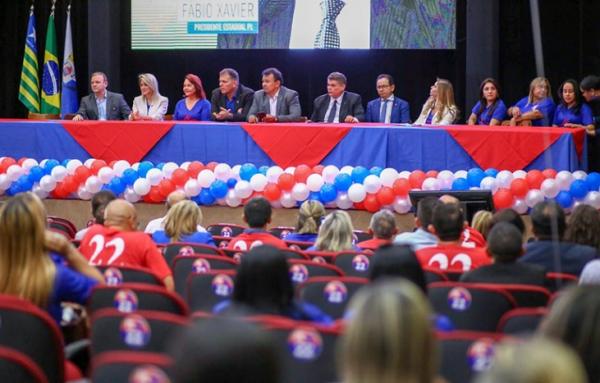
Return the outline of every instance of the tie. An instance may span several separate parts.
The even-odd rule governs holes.
[[[387,122],[384,120],[386,120],[387,104],[389,100],[387,99],[386,99],[381,102],[381,108],[380,113],[379,122],[383,123]]]
[[[328,117],[326,122],[329,123],[333,123],[337,112],[337,107],[338,105],[337,100],[334,100],[334,102],[332,106]]]
[[[321,48],[325,49],[338,48],[340,47],[340,38],[336,24],[336,19],[342,9],[345,5],[344,1],[340,0],[321,0],[320,4],[323,15],[323,19],[319,31],[316,36],[314,44],[314,48]]]

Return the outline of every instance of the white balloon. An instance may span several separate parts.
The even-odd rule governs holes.
[[[192,163],[190,161],[186,161],[184,162],[180,165],[180,169],[181,168],[186,171],[189,169],[189,165]]]
[[[58,165],[51,170],[51,176],[58,182],[62,181],[67,175],[67,170],[64,166],[60,165]],[[10,170],[10,166],[9,168],[8,170]],[[7,173],[8,175],[8,171],[7,170]]]
[[[334,183],[335,178],[339,173],[340,171],[338,167],[334,165],[328,165],[323,169],[322,174],[324,182],[329,183]]]
[[[546,198],[554,198],[558,194],[560,190],[559,189],[556,181],[552,179],[545,179],[542,183],[540,187],[540,189],[543,194]]]
[[[600,192],[596,191],[590,191],[592,192],[588,192],[588,193],[584,199],[584,203],[585,203],[597,209],[600,209]]]
[[[137,163],[132,164],[131,168],[136,171],[138,171],[140,163],[139,162],[135,162]]]
[[[206,188],[210,187],[210,186],[214,181],[216,177],[215,176],[213,172],[209,169],[204,169],[198,174],[197,179],[201,187]]]
[[[536,189],[530,189],[526,195],[525,200],[526,203],[528,207],[532,208],[538,203],[544,201],[544,195],[540,190]]]
[[[518,170],[513,172],[513,179],[517,178],[524,179],[526,178],[527,173],[523,170]]]
[[[572,174],[568,171],[563,170],[563,171],[558,172],[555,178],[557,186],[558,186],[559,190],[569,190],[571,184],[574,180],[573,174]]]
[[[252,176],[250,180],[250,184],[253,190],[258,192],[262,192],[265,188],[268,182],[266,176],[261,173],[257,173]]]
[[[139,196],[144,196],[150,192],[151,186],[148,180],[144,178],[139,178],[134,182],[133,187],[133,189],[135,193]]]
[[[238,181],[240,180],[240,176],[239,175],[241,167],[241,165],[237,164],[239,165],[234,165],[231,169],[231,177],[236,179]]]
[[[513,174],[511,171],[505,170],[501,170],[496,176],[497,183],[500,188],[504,188],[509,189],[513,179]]]
[[[459,178],[463,178],[467,179],[468,172],[465,170],[459,170],[454,173],[454,179]]]
[[[390,187],[392,187],[394,182],[398,177],[398,173],[395,169],[391,168],[387,168],[383,169],[379,176],[380,179],[383,186]]]
[[[515,199],[513,203],[512,208],[514,210],[518,213],[520,214],[524,214],[527,213],[528,209],[527,203],[526,203],[524,199]]]
[[[44,175],[40,180],[39,185],[41,190],[48,192],[53,191],[56,186],[56,182],[51,175]]]
[[[86,190],[93,194],[98,193],[101,189],[103,184],[101,180],[96,176],[90,176],[85,182],[85,186]]]
[[[131,168],[131,166],[128,161],[124,160],[120,160],[115,162],[113,166],[114,174],[119,177],[121,177],[123,173],[126,169]]]
[[[440,190],[440,184],[439,179],[431,177],[427,177],[423,182],[422,186],[422,190],[432,191],[436,190]]]
[[[106,166],[107,167],[102,167],[98,172],[97,176],[102,182],[106,184],[110,182],[114,177],[115,176],[114,171],[110,167]]]
[[[179,166],[174,162],[169,162],[165,163],[162,169],[162,172],[164,176],[164,178],[171,178],[172,174],[175,170],[179,168]]]
[[[285,208],[292,208],[296,206],[296,200],[295,200],[290,192],[283,192],[281,196],[280,201],[281,205]]]
[[[303,201],[307,199],[310,193],[310,191],[305,183],[296,183],[292,189],[291,193],[293,198],[297,201]]]
[[[11,184],[11,182],[7,175],[5,174],[0,174],[0,190],[4,191],[5,190],[9,188]]]
[[[348,196],[351,201],[356,203],[361,202],[365,199],[366,195],[366,191],[363,185],[359,184],[352,184],[348,190]]]
[[[127,187],[123,194],[124,199],[132,203],[134,203],[140,200],[140,196],[132,189],[134,188]]]
[[[481,189],[484,190],[488,190],[492,191],[492,194],[496,192],[498,189],[498,183],[496,179],[496,178],[489,176],[483,178],[480,184]]]
[[[340,173],[344,173],[350,175],[352,174],[353,168],[352,166],[346,165],[348,166],[344,166],[340,169]]]
[[[247,198],[252,194],[252,188],[249,182],[244,180],[241,180],[236,183],[234,189],[237,196],[238,197],[242,199]]]
[[[84,166],[85,166],[89,168],[91,168],[92,165],[95,160],[94,158],[90,158],[86,160],[85,159]]]
[[[6,174],[9,179],[9,180],[14,181],[18,179],[19,177],[25,173],[25,171],[21,166],[17,164],[13,164],[8,167],[6,171]],[[65,176],[66,174],[66,169],[65,171]]]
[[[192,197],[196,196],[200,193],[201,189],[202,189],[197,180],[192,178],[187,181],[186,182],[184,186],[184,191],[187,197]]]
[[[353,203],[349,198],[347,193],[345,192],[339,192],[336,198],[335,202],[338,208],[345,210],[349,209],[353,207]]]
[[[29,158],[28,158],[24,160],[21,166],[25,169],[28,170],[32,168],[33,167],[38,165],[38,163],[35,159]],[[78,161],[80,165],[81,163],[81,162],[77,160],[72,160],[68,162],[74,161]],[[67,168],[68,170],[68,166],[67,164]]]
[[[398,178],[407,179],[409,179],[411,172],[409,171],[402,171],[398,174]]]
[[[80,185],[78,188],[77,193],[78,198],[82,200],[89,200],[92,198],[93,194],[86,189],[84,185]]]
[[[454,173],[448,170],[443,170],[438,173],[437,178],[439,182],[439,188],[443,190],[446,189],[451,189],[454,178]]]
[[[306,183],[307,186],[310,191],[315,192],[320,191],[320,190],[324,183],[324,180],[322,176],[318,174],[312,174],[308,176]]]
[[[293,167],[288,167],[283,171],[286,173],[294,175],[295,171],[295,167],[291,166]]]
[[[228,164],[224,163],[220,163],[215,166],[214,170],[215,178],[226,182],[230,177],[231,179],[231,168]]]
[[[408,213],[411,209],[412,206],[409,198],[396,197],[396,198],[393,205],[395,211],[400,214],[404,214]]]
[[[46,191],[41,189],[40,185],[36,183],[36,184],[33,185],[32,192],[37,195],[40,199],[45,199],[48,195],[49,193]]]
[[[272,166],[270,167],[269,167],[266,173],[266,176],[269,183],[277,183],[279,176],[283,173],[283,169],[281,167],[277,166]]]
[[[382,184],[380,178],[376,175],[371,174],[366,177],[363,182],[365,191],[369,193],[377,193],[381,188]]]
[[[225,200],[226,204],[231,207],[236,207],[240,205],[241,204],[241,200],[237,195],[235,190],[234,189],[230,189],[227,193]]]
[[[581,170],[576,170],[578,171],[573,172],[573,174],[572,174],[575,180],[585,180],[586,176],[587,178],[587,174],[585,171]]]

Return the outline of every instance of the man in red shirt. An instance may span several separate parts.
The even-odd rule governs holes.
[[[473,248],[477,247],[484,248],[486,247],[486,241],[482,234],[477,230],[471,227],[467,223],[462,231],[460,240],[461,246],[469,248]],[[460,201],[455,197],[451,195],[442,195],[439,199],[443,204],[452,203],[460,205]]]
[[[167,289],[173,290],[174,285],[171,271],[160,251],[148,235],[137,230],[137,214],[134,206],[125,200],[117,199],[107,205],[105,211],[104,225],[94,225],[89,228],[80,245],[80,252],[88,259],[90,264],[95,265],[133,266],[146,268],[153,272],[164,284]]]
[[[245,251],[257,246],[264,245],[269,245],[281,248],[287,248],[286,243],[282,240],[269,233],[266,229],[271,220],[272,211],[271,206],[267,200],[259,197],[251,199],[244,207],[244,213],[243,218],[250,228],[245,229],[243,233],[231,239],[227,247],[229,249]]]
[[[466,225],[462,210],[458,204],[452,203],[446,203],[435,206],[433,213],[432,224],[428,229],[439,238],[438,246],[424,248],[417,251],[417,257],[423,267],[428,267],[443,270],[447,270],[464,272],[492,263],[484,248],[469,248],[461,246],[461,234]]]
[[[398,232],[394,215],[388,210],[383,209],[374,214],[371,219],[369,227],[369,233],[373,235],[373,239],[366,240],[358,243],[357,246],[362,249],[377,250],[381,245],[390,244],[394,235]]]

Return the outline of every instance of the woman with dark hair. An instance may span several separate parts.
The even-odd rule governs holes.
[[[267,245],[255,247],[243,256],[235,278],[233,300],[224,302],[216,306],[213,311],[218,313],[223,312],[240,313],[248,315],[257,314],[264,314],[285,316],[297,320],[305,320],[328,324],[332,322],[331,318],[320,311],[317,307],[294,299],[294,289],[289,275],[287,259],[278,249]]]
[[[567,228],[565,232],[565,241],[593,247],[600,250],[600,212],[591,206],[582,204],[576,207],[569,216]]]
[[[183,88],[184,98],[176,104],[173,118],[176,120],[187,120],[210,121],[211,103],[206,99],[206,95],[200,78],[193,74],[186,74],[183,84]]]
[[[480,98],[476,105],[473,108],[467,123],[469,125],[500,125],[505,118],[507,110],[505,104],[500,98],[500,89],[496,80],[492,78],[485,78],[481,84],[480,89]]]
[[[562,83],[558,91],[558,95],[560,103],[556,109],[553,122],[553,126],[572,128],[585,128],[589,135],[595,135],[594,121],[591,108],[586,104],[582,102],[582,98],[577,81],[569,79]]]
[[[376,250],[375,254],[371,259],[370,281],[374,281],[381,278],[394,277],[402,277],[412,282],[417,286],[425,293],[427,292],[425,275],[420,263],[411,247],[406,245],[392,245],[388,246],[383,246]]]

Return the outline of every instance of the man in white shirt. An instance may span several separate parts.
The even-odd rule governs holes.
[[[267,68],[262,73],[262,90],[255,92],[252,105],[249,112],[248,122],[252,123],[261,122],[288,122],[299,121],[301,116],[301,109],[297,92],[283,86],[283,77],[280,71],[276,68]]]

